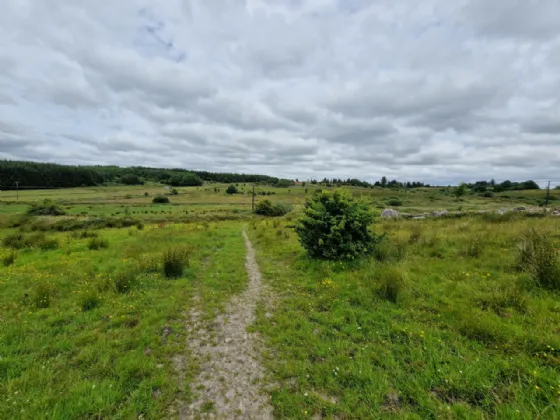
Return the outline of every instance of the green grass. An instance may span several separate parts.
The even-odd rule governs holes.
[[[136,187],[120,186],[32,191],[0,193],[0,418],[162,418],[177,399],[191,400],[189,383],[199,369],[186,350],[185,318],[195,305],[203,321],[212,321],[228,300],[246,286],[245,249],[241,232],[245,224],[254,243],[265,281],[270,284],[278,299],[260,306],[256,327],[266,341],[266,363],[273,383],[279,384],[273,393],[274,411],[279,418],[308,418],[319,413],[328,418],[559,418],[560,305],[557,293],[544,276],[558,266],[549,263],[544,270],[518,268],[518,240],[529,226],[547,232],[553,248],[546,246],[533,260],[547,260],[560,242],[560,218],[529,218],[515,213],[416,221],[384,221],[375,226],[377,233],[388,232],[388,238],[370,259],[349,264],[311,261],[305,256],[291,227],[306,197],[322,186],[279,188],[259,186],[256,191],[275,194],[255,197],[294,208],[286,217],[273,220],[251,215],[251,186],[239,184],[240,194],[226,195],[226,183],[178,189],[168,205],[151,204],[154,195],[170,193],[163,186],[154,184]],[[347,188],[380,212],[392,200],[401,201],[398,212],[423,213],[439,209],[476,211],[534,205],[545,196],[543,190],[499,193],[488,199],[472,193],[458,200],[444,188],[405,190]],[[52,199],[66,211],[68,216],[26,218],[30,205]],[[183,264],[173,264],[175,275],[165,277],[166,252],[190,250]],[[185,356],[185,377],[180,381],[171,361],[178,354]],[[209,413],[215,408],[210,400],[204,407]]]
[[[147,226],[145,230],[102,230],[99,234],[110,242],[110,246],[93,251],[88,248],[89,239],[62,233],[51,233],[48,237],[61,243],[60,249],[45,251],[39,248],[27,248],[19,251],[13,263],[0,267],[0,398],[0,418],[54,418],[58,419],[103,418],[160,418],[177,398],[190,400],[189,380],[196,372],[197,366],[187,353],[186,376],[181,389],[171,359],[174,354],[185,354],[185,317],[194,303],[192,296],[197,293],[204,297],[201,310],[205,316],[214,317],[232,294],[245,286],[244,247],[240,226],[231,222],[204,226],[192,225]],[[193,247],[189,266],[178,279],[170,281],[165,279],[161,266],[150,266],[146,261],[161,261],[164,251],[170,247],[181,247],[188,244]],[[0,248],[2,257],[13,255],[9,248]],[[13,234],[12,230],[3,230],[0,236]]]
[[[280,418],[310,418],[313,414],[342,418],[497,418],[552,419],[560,417],[560,302],[558,295],[535,285],[528,275],[518,272],[515,267],[518,240],[527,225],[548,233],[560,249],[560,225],[556,219],[527,219],[498,224],[473,217],[458,220],[388,221],[376,225],[376,231],[390,233],[391,246],[401,249],[401,258],[380,262],[374,259],[351,263],[318,262],[307,259],[295,235],[278,236],[277,229],[288,229],[268,222],[255,223],[249,232],[256,246],[263,275],[278,297],[274,306],[261,306],[256,328],[264,337],[269,352],[266,363],[272,376],[271,381],[280,384],[272,394],[275,413]]]

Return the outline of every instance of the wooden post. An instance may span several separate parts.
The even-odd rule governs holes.
[[[255,208],[255,185],[253,182],[252,199],[252,211],[254,214]]]
[[[547,192],[545,203],[545,208],[549,207],[548,206],[550,195],[550,181],[548,181]]]

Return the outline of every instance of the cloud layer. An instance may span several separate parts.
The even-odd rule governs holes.
[[[177,0],[155,3],[145,0],[125,0],[104,4],[83,0],[6,0],[0,20],[0,158],[92,164],[144,165],[258,173],[301,178],[331,176],[373,180],[382,177],[452,183],[482,178],[560,180],[560,33],[558,0],[461,0],[452,2],[441,0],[284,0]]]

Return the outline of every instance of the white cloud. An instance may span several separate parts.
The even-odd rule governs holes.
[[[475,0],[448,1],[283,0],[174,0],[157,4],[143,0],[128,0],[102,5],[86,0],[6,0],[0,18],[0,157],[79,163],[168,166],[221,171],[257,172],[290,177],[354,177],[372,180],[385,176],[445,183],[493,177],[497,179],[556,179],[560,147],[560,25],[560,3],[556,0]]]

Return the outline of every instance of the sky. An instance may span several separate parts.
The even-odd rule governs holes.
[[[560,0],[190,0],[96,2],[89,0],[3,0],[0,16],[0,158],[83,164],[135,165],[263,174],[300,179],[331,177],[376,180],[382,177],[447,184],[490,178],[560,182]]]

